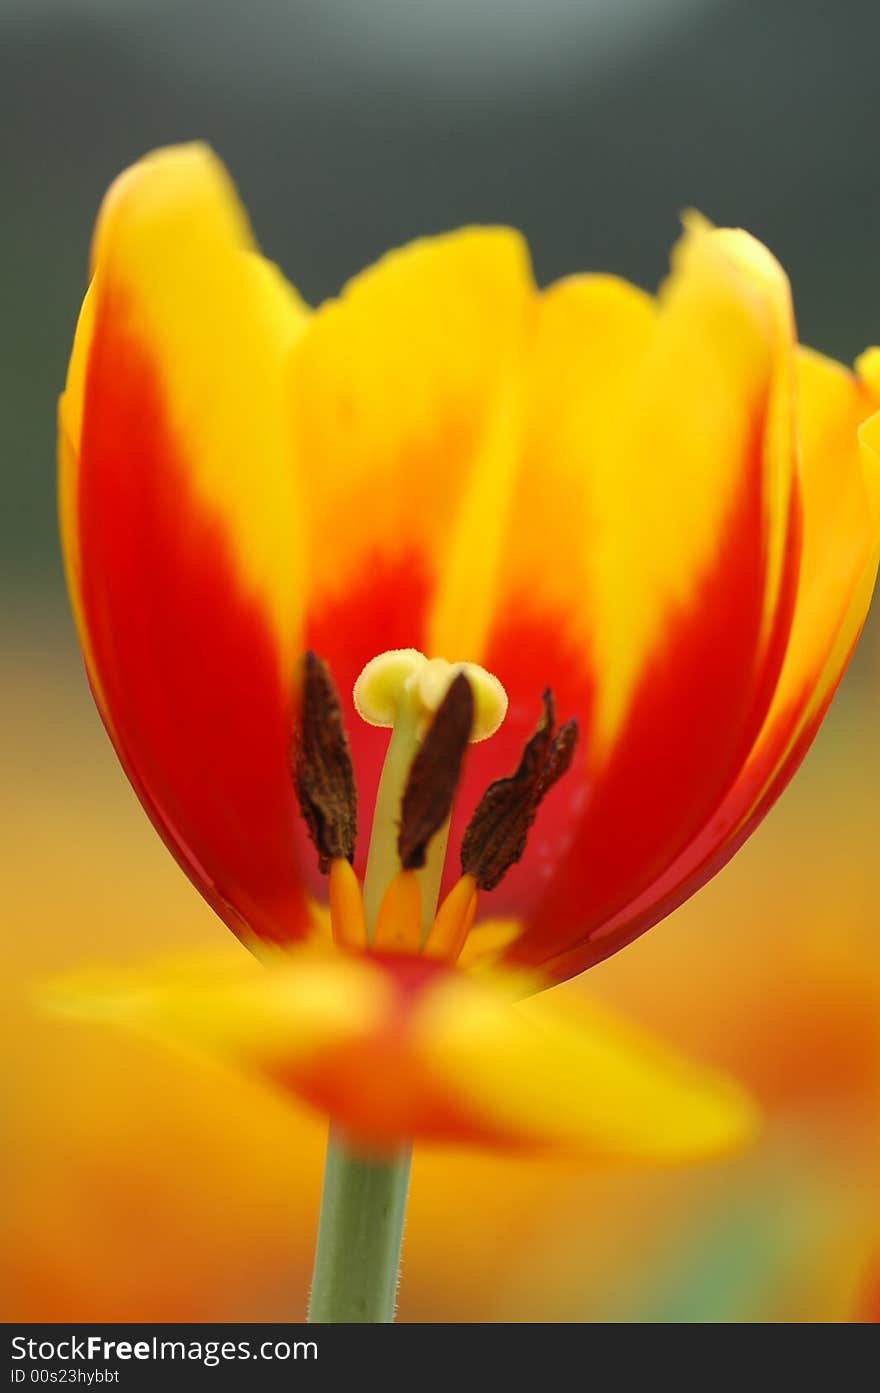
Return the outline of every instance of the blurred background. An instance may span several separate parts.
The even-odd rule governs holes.
[[[801,339],[847,361],[880,335],[880,184],[876,163],[880,9],[870,0],[428,0],[0,0],[0,126],[5,194],[0,229],[3,305],[0,327],[2,606],[0,657],[6,1089],[9,1132],[2,1245],[9,1267],[5,1320],[279,1320],[302,1317],[320,1182],[323,1125],[248,1084],[156,1052],[144,1044],[40,1017],[27,1000],[33,981],[98,957],[133,962],[174,945],[225,943],[224,933],[161,848],[117,767],[87,693],[63,593],[54,508],[54,414],[82,291],[93,215],[112,176],[151,146],[206,137],[231,167],[264,248],[314,302],[391,245],[470,221],[510,221],[528,234],[541,282],[576,269],[612,269],[652,289],[662,277],[682,207],[750,228],[778,254],[793,280]],[[739,1159],[685,1171],[610,1173],[452,1153],[423,1153],[416,1160],[401,1306],[403,1320],[819,1321],[880,1319],[880,721],[880,618],[876,613],[829,720],[792,789],[737,860],[687,907],[564,993],[597,992],[699,1057],[735,1071],[758,1095],[768,1120],[759,1145]]]

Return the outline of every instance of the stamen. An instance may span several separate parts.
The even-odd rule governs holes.
[[[293,781],[301,812],[318,852],[320,870],[326,874],[335,859],[353,860],[357,822],[357,798],[352,762],[336,689],[326,664],[312,652],[304,654],[300,720],[295,734],[292,755]]]
[[[462,955],[475,917],[480,890],[492,890],[522,854],[541,801],[570,765],[579,733],[574,719],[556,730],[553,692],[544,691],[542,716],[524,748],[516,773],[489,786],[470,820],[461,847],[462,875],[437,909],[453,803],[467,744],[497,728],[506,711],[507,699],[499,681],[475,665],[428,658],[412,648],[382,654],[365,667],[354,690],[358,710],[370,723],[393,726],[378,791],[362,896],[352,865],[357,815],[354,773],[338,697],[327,665],[311,651],[303,657],[301,710],[292,750],[292,771],[300,808],[318,852],[320,869],[328,875],[329,917],[334,941],[340,948],[418,954],[452,963]],[[490,957],[522,929],[520,923],[501,923],[505,937],[496,942],[499,922],[489,923],[496,937],[482,948]]]
[[[408,870],[420,869],[425,865],[428,842],[448,819],[460,777],[464,752],[469,741],[473,722],[474,700],[470,683],[466,675],[460,672],[449,686],[423,741],[411,765],[401,804],[401,821],[398,839],[398,852],[402,866]]]
[[[449,892],[439,909],[424,946],[424,954],[428,957],[454,962],[458,959],[473,923],[478,903],[477,885],[471,876],[465,875],[460,878]]]
[[[435,914],[446,849],[452,793],[460,771],[461,756],[451,757],[456,740],[451,741],[445,715],[439,730],[440,754],[452,761],[452,769],[442,769],[443,759],[435,759],[430,788],[418,775],[411,786],[410,777],[421,746],[452,686],[457,688],[454,727],[463,724],[463,681],[470,691],[470,741],[487,738],[500,724],[507,710],[507,697],[499,680],[474,663],[449,664],[445,659],[430,660],[413,648],[385,652],[369,662],[358,677],[353,693],[356,709],[368,724],[393,727],[377,793],[364,885],[364,900],[368,935],[372,941],[385,890],[402,865],[417,867],[422,896],[422,932],[427,935]],[[408,791],[407,808],[402,807]],[[441,806],[445,811],[437,822]]]
[[[421,892],[417,876],[412,871],[401,871],[390,882],[382,900],[373,935],[373,948],[380,951],[418,953],[421,939]]]
[[[529,830],[535,819],[539,805],[551,787],[567,771],[572,759],[578,735],[577,721],[570,720],[554,733],[555,711],[552,693],[548,688],[543,695],[544,711],[534,733],[525,746],[518,768],[512,776],[493,782],[480,801],[466,830],[461,847],[461,862],[463,873],[471,875],[480,889],[489,890],[495,888],[509,868],[521,858],[525,849]]]
[[[343,949],[419,954],[454,964],[462,955],[475,918],[480,890],[492,890],[522,854],[541,801],[571,764],[578,736],[577,723],[572,719],[556,730],[554,698],[549,688],[543,694],[543,712],[513,775],[490,784],[465,831],[461,849],[462,875],[437,909],[453,803],[468,742],[491,733],[506,712],[507,699],[499,681],[474,664],[451,664],[410,649],[385,653],[366,666],[354,691],[358,710],[371,723],[393,726],[378,791],[363,892],[352,868],[357,813],[354,774],[337,694],[327,665],[311,651],[303,656],[301,713],[292,750],[292,768],[299,804],[328,880],[329,917],[334,942]],[[523,928],[517,921],[489,921],[490,938],[481,945],[484,957],[492,958]]]
[[[360,887],[351,864],[346,859],[335,858],[329,868],[328,895],[333,940],[341,947],[352,949],[364,949],[367,945],[367,937],[364,910]]]

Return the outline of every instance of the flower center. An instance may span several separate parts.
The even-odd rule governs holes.
[[[475,917],[480,889],[492,889],[524,851],[528,830],[547,791],[570,764],[578,732],[573,720],[556,730],[552,693],[544,692],[544,712],[514,774],[489,786],[470,821],[461,846],[462,875],[437,909],[453,804],[468,743],[487,739],[503,723],[508,698],[498,679],[476,664],[429,659],[413,648],[382,653],[366,665],[354,686],[354,702],[359,715],[370,724],[392,728],[377,794],[363,892],[352,868],[356,815],[355,779],[337,695],[327,666],[311,652],[304,658],[301,710],[293,758],[294,783],[302,812],[318,851],[319,866],[329,877],[329,906],[334,939],[341,948],[414,953],[456,961]]]
[[[358,713],[369,724],[393,728],[378,788],[364,886],[364,902],[368,935],[374,940],[385,895],[402,866],[398,839],[405,792],[417,755],[456,683],[457,696],[448,709],[459,713],[458,731],[452,729],[448,715],[442,722],[428,750],[445,730],[445,748],[438,750],[432,777],[438,799],[440,821],[426,842],[426,855],[417,870],[422,933],[427,933],[433,921],[447,849],[450,816],[465,746],[469,741],[487,739],[501,724],[507,712],[507,696],[499,680],[475,664],[451,664],[441,658],[429,659],[413,648],[383,653],[368,663],[355,683],[353,698]],[[415,889],[408,891],[407,906],[416,907]]]

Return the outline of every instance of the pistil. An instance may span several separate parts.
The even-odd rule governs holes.
[[[507,699],[499,680],[475,664],[450,664],[441,659],[429,660],[416,650],[393,650],[372,660],[363,671],[354,687],[354,701],[360,715],[369,723],[393,728],[378,788],[364,883],[364,907],[368,942],[378,947],[378,928],[382,918],[382,939],[391,938],[417,952],[434,923],[446,854],[453,797],[460,778],[462,756],[468,741],[485,739],[497,729],[506,714]],[[383,906],[387,893],[401,870],[414,872],[420,898],[419,930],[415,944],[399,928],[391,935]]]
[[[363,888],[363,895],[367,940],[372,941],[385,892],[401,868],[397,847],[397,838],[401,804],[410,767],[419,747],[419,713],[411,702],[403,697],[399,702],[377,792]]]

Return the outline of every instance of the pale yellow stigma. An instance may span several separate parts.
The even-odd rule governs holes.
[[[468,662],[451,663],[442,658],[429,659],[416,649],[399,649],[380,654],[367,664],[356,681],[353,694],[355,707],[364,721],[375,726],[392,727],[406,707],[415,712],[419,723],[427,722],[437,710],[454,678],[461,672],[468,678],[474,697],[474,718],[471,743],[483,741],[495,733],[504,720],[508,706],[506,690],[498,679],[479,665]]]

